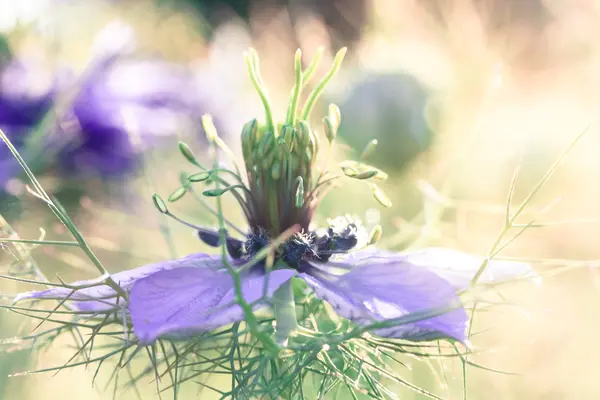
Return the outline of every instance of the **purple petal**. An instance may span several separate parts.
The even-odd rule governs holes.
[[[429,269],[448,281],[458,291],[468,289],[477,271],[483,263],[485,258],[461,252],[453,249],[443,248],[428,248],[420,250],[404,253],[404,255],[410,263]],[[520,278],[530,278],[533,282],[537,284],[541,283],[539,275],[533,270],[529,264],[520,262],[490,260],[478,281],[480,283],[494,283],[505,282]]]
[[[367,326],[374,322],[403,317],[417,313],[430,312],[456,306],[460,307],[438,316],[411,323],[374,330],[377,335],[417,341],[450,338],[465,342],[468,317],[451,285],[445,280],[428,270],[412,264],[402,257],[376,257],[370,251],[362,256],[359,251],[351,257],[352,270],[343,276],[329,279],[318,274],[299,274],[315,292],[318,297],[330,303],[339,315],[351,320],[361,326]]]
[[[462,291],[468,289],[477,271],[484,261],[484,257],[474,255],[447,248],[430,248],[400,253],[372,248],[361,251],[355,252],[323,265],[343,269],[371,262],[382,262],[386,261],[404,263],[408,262],[412,264],[429,270],[448,281],[456,291]],[[510,261],[490,260],[478,282],[483,283],[499,283],[521,278],[527,278],[537,285],[541,283],[539,275],[527,263]]]
[[[83,311],[100,312],[112,309],[117,303],[117,294],[113,289],[106,285],[92,287],[78,290],[74,292],[70,289],[62,287],[57,287],[42,291],[37,291],[22,293],[15,298],[15,302],[30,299],[56,299],[61,300],[67,298],[75,301],[74,306],[78,309]],[[209,269],[222,267],[222,258],[219,256],[212,256],[201,253],[186,256],[180,259],[151,264],[134,269],[113,274],[112,277],[122,288],[128,291],[137,280],[163,270],[170,270],[174,268],[191,267],[195,267],[199,269],[202,267]],[[94,280],[86,280],[72,283],[73,286],[90,284]]]
[[[142,344],[148,344],[160,337],[169,337],[176,338],[189,337],[202,332],[214,329],[244,318],[242,309],[237,305],[228,305],[236,299],[232,279],[227,272],[208,269],[186,267],[159,272],[138,281],[132,286],[129,307],[135,334]],[[242,291],[246,302],[251,303],[261,299],[264,290],[265,276],[261,275],[247,276],[242,283]],[[267,295],[270,297],[276,289],[294,276],[295,270],[276,270],[269,274]]]

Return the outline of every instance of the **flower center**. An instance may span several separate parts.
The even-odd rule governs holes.
[[[303,262],[325,262],[329,260],[332,255],[346,253],[355,247],[358,243],[358,229],[355,223],[350,223],[341,228],[332,226],[322,233],[313,232],[305,233],[298,233],[281,245],[276,252],[277,259],[283,261],[290,267],[301,270]],[[269,244],[270,239],[265,230],[263,230],[258,233],[252,233],[248,235],[244,244],[244,257],[251,260],[258,252]]]

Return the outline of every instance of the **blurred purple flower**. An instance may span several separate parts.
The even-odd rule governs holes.
[[[244,275],[242,290],[245,299],[249,304],[261,299],[266,284],[268,298],[283,284],[294,277],[303,279],[318,297],[328,302],[340,316],[351,320],[360,326],[368,326],[374,322],[403,317],[416,313],[439,310],[441,315],[411,323],[379,329],[373,332],[381,336],[416,341],[446,338],[466,342],[467,315],[456,293],[468,288],[471,280],[484,259],[449,249],[433,248],[414,252],[400,253],[365,250],[347,254],[334,261],[303,261],[294,269],[278,269],[266,275],[256,268]],[[245,318],[241,308],[234,304],[235,295],[232,279],[223,266],[221,257],[198,253],[179,259],[149,265],[112,275],[114,279],[130,294],[127,312],[137,338],[146,345],[161,337],[186,338]],[[102,312],[115,308],[117,299],[116,293],[106,285],[75,291],[62,287],[36,292],[23,293],[15,300],[36,299],[71,299],[79,310],[94,313]],[[521,276],[530,277],[535,276],[527,264],[491,260],[480,282],[495,283]],[[239,265],[239,260],[231,259],[233,265]],[[82,280],[74,285],[89,283]]]
[[[196,77],[190,68],[155,58],[141,58],[132,56],[132,29],[122,23],[112,23],[98,34],[93,49],[94,59],[81,78],[76,81],[72,72],[64,70],[51,77],[52,84],[40,88],[37,82],[44,71],[36,63],[12,62],[2,73],[2,85],[0,89],[0,125],[20,151],[31,133],[54,104],[58,104],[55,123],[43,127],[44,131],[35,144],[35,151],[23,151],[26,161],[39,161],[42,167],[57,166],[60,173],[67,176],[81,176],[98,175],[104,178],[117,177],[134,170],[139,163],[142,149],[159,143],[162,137],[188,132],[199,126],[201,115],[208,111],[208,96],[197,89]],[[0,185],[19,172],[3,144],[0,148]]]
[[[147,59],[143,60],[129,58],[123,59],[110,57],[98,62],[89,72],[83,82],[67,116],[63,121],[63,131],[73,140],[59,153],[60,165],[65,173],[97,173],[105,177],[119,175],[134,169],[139,161],[139,155],[144,146],[154,143],[162,136],[173,135],[184,129],[187,121],[189,127],[192,121],[199,120],[203,106],[188,88],[193,79],[192,74],[183,67],[158,60]]]
[[[57,88],[56,82],[48,78],[38,70],[32,69],[30,65],[24,61],[9,61],[0,72],[0,127],[16,147],[21,149],[24,144],[27,134],[38,124],[50,108]],[[0,188],[6,181],[19,172],[20,168],[4,144],[0,144]]]

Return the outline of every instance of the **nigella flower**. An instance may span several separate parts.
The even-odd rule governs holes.
[[[177,201],[194,183],[215,184],[215,188],[204,191],[205,196],[215,197],[231,192],[237,199],[249,224],[244,238],[235,238],[223,228],[216,232],[199,228],[199,238],[208,244],[226,250],[220,257],[200,253],[115,274],[112,278],[128,296],[119,295],[109,286],[90,286],[88,282],[77,282],[72,287],[58,287],[43,291],[23,293],[16,299],[48,299],[71,300],[77,309],[94,314],[116,311],[124,323],[129,323],[140,344],[149,344],[160,338],[187,338],[246,318],[248,314],[241,301],[254,310],[273,303],[277,323],[276,340],[283,345],[296,328],[294,297],[291,284],[294,279],[302,279],[317,297],[330,304],[339,315],[363,327],[404,317],[424,315],[402,324],[380,325],[372,332],[381,336],[416,341],[446,338],[465,343],[468,317],[457,295],[469,287],[476,275],[480,282],[496,282],[533,274],[526,264],[490,261],[486,268],[479,271],[484,259],[452,250],[439,248],[400,253],[375,249],[372,245],[381,233],[376,229],[367,242],[363,239],[359,225],[347,219],[334,220],[326,230],[313,230],[312,220],[320,200],[335,180],[350,177],[370,186],[376,199],[386,206],[391,204],[372,180],[385,179],[384,172],[356,162],[344,162],[338,176],[315,166],[321,148],[333,144],[340,121],[339,109],[332,105],[328,116],[324,118],[324,129],[328,143],[324,145],[307,122],[314,104],[325,85],[338,69],[345,52],[340,51],[330,72],[310,95],[304,107],[297,109],[301,88],[314,72],[316,61],[303,72],[299,51],[296,55],[296,82],[285,121],[279,125],[274,124],[268,99],[259,74],[257,56],[251,51],[246,58],[252,80],[263,100],[267,117],[264,126],[253,119],[244,126],[241,137],[246,180],[234,170],[204,168],[185,145],[180,146],[184,156],[202,170],[189,176],[189,183],[173,193],[168,200]],[[225,147],[208,118],[204,118],[205,128],[211,146]],[[160,198],[155,196],[155,204],[162,213],[174,217]],[[263,258],[266,249],[271,251],[272,257]],[[233,177],[237,184],[227,183]]]
[[[190,93],[187,88],[192,82],[193,76],[185,67],[154,59],[138,59],[130,57],[111,57],[98,61],[90,70],[82,84],[68,114],[62,120],[63,132],[74,139],[59,153],[60,165],[65,173],[94,173],[104,177],[117,176],[131,171],[138,165],[140,152],[145,145],[158,141],[163,137],[180,132],[185,126],[185,122],[197,116],[202,107]]]
[[[153,57],[134,56],[132,52],[133,31],[122,23],[111,23],[97,35],[92,60],[79,79],[69,70],[64,69],[43,73],[34,62],[13,61],[3,69],[0,90],[0,126],[18,149],[24,149],[25,160],[36,169],[55,167],[66,177],[95,175],[104,178],[118,177],[134,170],[139,164],[141,151],[148,146],[157,145],[166,137],[189,132],[193,124],[199,122],[202,111],[207,109],[206,99],[189,90],[196,80],[190,68]],[[0,156],[0,185],[20,171],[19,167],[2,145]],[[58,105],[51,117],[52,123],[40,125],[53,105]],[[36,127],[40,129],[39,135],[32,139],[32,134]],[[44,81],[46,75],[52,75]]]
[[[8,135],[15,146],[19,148],[23,148],[28,133],[40,122],[51,106],[58,87],[58,80],[53,78],[48,79],[43,72],[24,59],[12,59],[2,66],[0,72],[0,128]],[[0,150],[0,188],[21,169],[20,168],[4,145]]]

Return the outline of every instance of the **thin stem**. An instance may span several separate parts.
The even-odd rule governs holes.
[[[275,340],[279,345],[286,346],[289,337],[298,326],[295,307],[295,302],[292,283],[291,279],[279,287],[275,292],[273,298],[273,305],[275,310],[276,326]]]
[[[264,344],[266,350],[274,354],[279,353],[279,346],[275,343],[271,337],[259,330],[258,324],[251,305],[246,302],[243,295],[241,277],[240,272],[234,269],[229,261],[226,240],[226,232],[225,223],[223,217],[222,197],[218,196],[216,198],[221,248],[221,254],[224,266],[227,268],[229,273],[232,278],[236,301],[242,309],[244,313],[245,320],[254,336]],[[215,154],[214,164],[215,168],[219,165]],[[216,188],[218,189],[220,183],[216,182]]]
[[[37,192],[53,212],[59,219],[69,230],[78,243],[80,247],[92,262],[105,279],[105,283],[121,296],[127,300],[128,294],[111,278],[109,273],[104,267],[98,258],[88,245],[80,231],[76,227],[61,205],[49,197],[35,176],[29,168],[19,153],[1,129],[0,131],[0,138],[5,142],[12,154],[23,169],[34,186]]]
[[[497,250],[503,238],[514,225],[515,221],[522,213],[533,198],[538,192],[548,181],[553,175],[564,160],[583,137],[589,130],[593,124],[600,115],[598,111],[593,117],[572,141],[563,152],[555,161],[536,185],[530,192],[525,199],[520,205],[512,216],[507,216],[505,224],[501,230],[492,247],[488,253],[490,255],[484,261],[474,276],[471,282],[471,286],[475,286],[489,264],[490,256],[497,254]],[[511,207],[511,202],[518,170],[517,169],[511,182],[511,187],[509,191],[508,203],[506,207],[508,213]],[[529,224],[523,228],[527,229]]]
[[[18,239],[4,238],[0,238],[0,243],[20,243],[40,245],[66,246],[69,247],[79,247],[79,243],[71,241],[62,241],[40,240]]]

